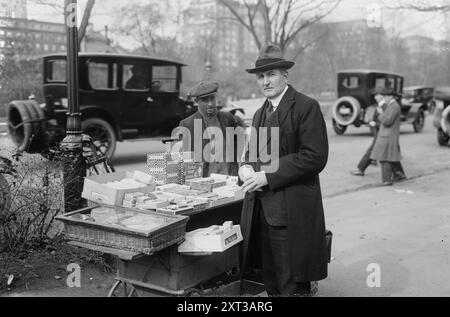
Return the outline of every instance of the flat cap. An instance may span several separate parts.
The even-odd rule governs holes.
[[[209,96],[217,93],[217,92],[219,88],[219,83],[210,81],[203,81],[198,84],[191,90],[189,94],[191,97],[198,98]]]

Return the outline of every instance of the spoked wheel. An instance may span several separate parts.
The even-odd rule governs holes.
[[[111,159],[113,156],[116,148],[116,144],[117,140],[114,129],[112,127],[107,121],[97,118],[91,118],[82,122],[82,127],[83,133],[89,135],[92,139],[95,146],[101,154],[106,156]]]
[[[11,193],[10,189],[9,184],[4,176],[5,175],[0,174],[0,215],[4,212],[6,213],[9,209],[11,205]]]
[[[133,285],[122,281],[117,281],[111,289],[108,295],[108,297],[138,297],[138,294],[136,290]]]
[[[332,120],[333,124],[333,128],[336,134],[339,135],[343,135],[347,129],[347,126],[344,126],[337,123],[335,119]]]
[[[417,114],[416,119],[413,124],[413,126],[415,133],[419,133],[422,132],[423,129],[425,124],[425,114],[423,110],[421,108]]]

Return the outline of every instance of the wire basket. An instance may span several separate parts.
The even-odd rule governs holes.
[[[96,206],[83,209],[55,218],[64,223],[64,233],[67,239],[84,243],[143,254],[150,255],[177,243],[184,239],[188,217],[176,215],[170,215],[153,212],[149,213],[132,209],[113,207],[115,209],[121,211],[130,211],[160,220],[164,220],[164,224],[157,227],[151,230],[143,231],[136,231],[114,225],[110,225],[83,220],[82,217],[88,215],[96,208],[100,208],[102,206]]]

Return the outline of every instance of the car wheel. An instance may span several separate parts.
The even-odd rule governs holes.
[[[425,124],[425,114],[423,110],[424,109],[420,109],[417,114],[415,121],[414,120],[413,126],[415,133],[419,133],[422,132]]]
[[[342,135],[346,132],[347,126],[344,126],[337,123],[335,119],[332,120],[333,124],[333,128],[336,134],[338,135]]]
[[[83,134],[89,135],[91,137],[94,144],[101,153],[111,159],[115,152],[117,140],[115,132],[111,124],[106,121],[102,119],[96,118],[92,118],[82,121],[82,128]]]
[[[438,129],[437,138],[439,145],[443,146],[447,146],[449,141],[450,141],[450,136],[445,133],[441,128]]]

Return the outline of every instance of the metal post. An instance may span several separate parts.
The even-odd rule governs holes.
[[[83,157],[81,119],[78,90],[78,53],[79,49],[78,38],[77,15],[77,0],[65,0],[65,16],[67,40],[67,81],[68,103],[69,109],[66,130],[66,136],[60,145],[63,155],[64,204],[66,213],[77,210],[83,207],[84,201],[81,197],[83,186],[84,178],[86,174],[86,166]]]

